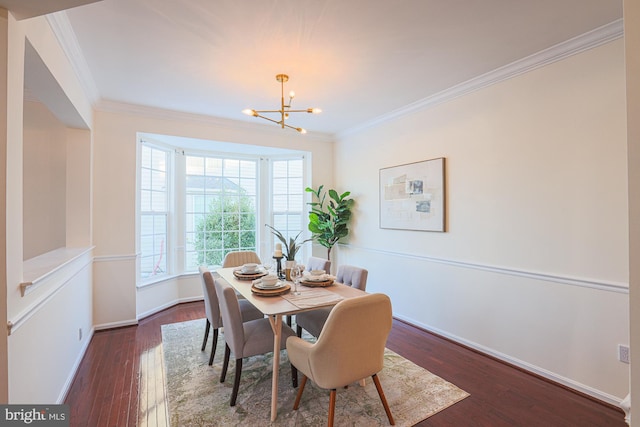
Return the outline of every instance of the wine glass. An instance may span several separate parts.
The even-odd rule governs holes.
[[[271,273],[273,266],[273,262],[271,258],[266,257],[265,259],[264,257],[262,264],[263,266],[267,272],[267,273]]]
[[[291,280],[294,284],[294,290],[293,294],[296,295],[300,295],[300,293],[298,290],[298,281],[301,275],[301,272],[298,266],[294,266],[291,270],[290,272],[290,276]]]

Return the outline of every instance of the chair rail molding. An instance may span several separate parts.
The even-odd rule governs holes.
[[[343,248],[398,257],[410,259],[415,259],[430,262],[450,265],[455,267],[479,270],[495,273],[528,278],[542,281],[595,289],[612,292],[627,294],[629,293],[629,288],[628,283],[603,281],[594,279],[580,278],[544,272],[539,272],[471,262],[448,259],[408,253],[355,246],[348,244],[339,244]]]

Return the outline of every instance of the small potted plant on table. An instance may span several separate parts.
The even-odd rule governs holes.
[[[298,241],[303,231],[300,231],[295,237],[291,237],[287,240],[285,236],[271,225],[265,224],[266,227],[270,228],[274,235],[283,245],[283,256],[286,260],[285,265],[285,272],[286,280],[290,280],[290,271],[296,264],[295,257],[301,246],[303,244],[311,240],[309,239]]]

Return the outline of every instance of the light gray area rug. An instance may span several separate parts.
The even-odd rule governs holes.
[[[270,423],[271,374],[272,353],[244,359],[241,381],[236,406],[229,407],[235,369],[235,363],[231,360],[225,383],[219,382],[224,353],[224,335],[220,333],[213,366],[207,366],[212,342],[211,333],[205,352],[200,351],[205,327],[205,318],[192,321],[163,325],[162,332],[166,392],[170,422],[172,427],[199,426],[317,426],[326,425],[328,413],[329,392],[308,381],[298,411],[292,409],[297,390],[292,387],[290,366],[285,351],[281,353],[277,421]],[[384,369],[378,375],[397,426],[412,426],[470,395],[461,389],[387,349],[385,353]],[[347,388],[338,390],[336,403],[335,424],[354,426],[388,426],[388,420],[372,380],[368,377],[365,388],[356,383]]]

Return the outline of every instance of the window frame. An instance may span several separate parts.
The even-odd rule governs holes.
[[[164,280],[172,275],[174,272],[173,258],[170,249],[173,244],[172,234],[173,214],[173,178],[174,162],[173,149],[158,143],[149,141],[139,138],[138,143],[137,179],[136,192],[136,261],[136,271],[137,280],[144,283]],[[160,151],[165,153],[166,169],[165,183],[166,187],[165,195],[166,201],[166,209],[160,212],[154,210],[148,211],[142,211],[142,204],[143,178],[142,151],[145,146],[153,150]],[[163,254],[164,255],[166,268],[164,272],[160,274],[154,274],[144,277],[142,275],[142,265],[143,261],[142,244],[142,217],[147,214],[152,215],[163,215],[165,218],[165,238]]]
[[[273,224],[272,196],[272,161],[298,159],[302,160],[302,210],[300,216],[300,223],[304,239],[310,237],[305,220],[308,210],[307,204],[311,197],[304,191],[311,181],[310,153],[301,151],[293,151],[289,153],[278,153],[266,155],[249,154],[240,152],[194,149],[163,143],[144,135],[138,137],[138,158],[136,166],[138,177],[136,196],[136,245],[138,249],[136,266],[137,270],[136,281],[139,287],[166,280],[172,277],[195,274],[197,270],[187,269],[186,246],[186,156],[210,157],[227,159],[256,161],[257,172],[256,177],[256,251],[260,257],[272,256],[276,241],[273,235],[265,224]],[[166,252],[167,260],[167,273],[161,276],[141,277],[140,224],[141,217],[140,198],[141,148],[144,143],[169,152],[169,197]],[[311,253],[311,244],[304,244],[297,257],[302,263]],[[208,266],[213,269],[219,266]]]

